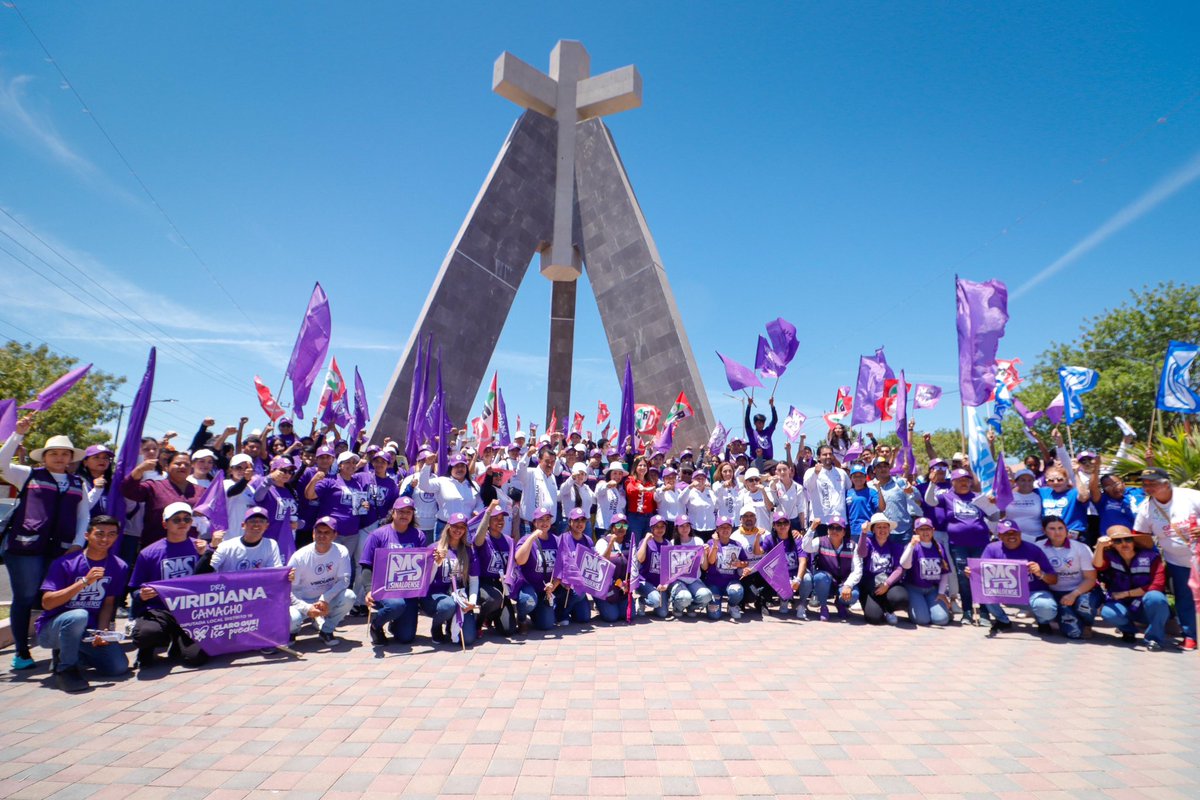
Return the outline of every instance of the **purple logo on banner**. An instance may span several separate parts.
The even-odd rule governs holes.
[[[768,554],[763,557],[751,568],[751,572],[758,572],[778,594],[783,599],[791,599],[794,593],[792,588],[790,572],[784,543],[780,542],[774,546]]]
[[[1028,564],[1023,561],[996,559],[968,559],[972,594],[976,602],[985,603],[1003,603],[1013,605],[1026,605],[1029,601]]]
[[[371,594],[377,600],[423,597],[427,594],[434,570],[433,547],[423,548],[390,548],[377,550],[374,555]]]
[[[703,545],[669,545],[662,548],[663,555],[662,580],[664,584],[670,584],[677,580],[686,580],[690,581],[699,579],[701,564],[701,557],[704,549]]]
[[[289,638],[291,587],[288,577],[289,568],[252,569],[244,572],[202,574],[145,584],[156,590],[165,605],[181,626],[209,656],[287,644]]]
[[[577,551],[578,581],[582,591],[593,596],[604,598],[609,594],[614,577],[615,567],[612,563],[589,548],[581,548]]]

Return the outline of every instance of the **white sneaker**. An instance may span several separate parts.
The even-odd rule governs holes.
[[[885,622],[889,625],[894,625],[898,624],[898,618],[896,614],[892,613],[885,613],[884,618]]]
[[[733,620],[740,620],[742,616],[742,611],[739,606],[733,605],[735,606],[731,606],[729,611],[730,615]]]

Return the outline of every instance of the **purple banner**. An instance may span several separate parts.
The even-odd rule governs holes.
[[[662,547],[662,580],[664,584],[670,584],[677,580],[696,580],[700,578],[701,560],[704,549],[703,545],[670,545]]]
[[[1001,603],[1011,605],[1027,605],[1029,601],[1028,566],[1027,562],[1015,560],[995,559],[968,559],[973,600],[978,603]]]
[[[286,645],[289,637],[291,585],[288,579],[289,568],[284,567],[225,573],[212,573],[147,583],[159,596],[180,625],[201,647],[209,656]]]
[[[580,548],[577,552],[578,579],[580,591],[597,597],[604,598],[609,594],[615,575],[615,565],[590,548]]]
[[[783,599],[791,599],[794,593],[784,543],[780,542],[773,547],[771,551],[757,562],[749,571],[759,573],[778,594]]]
[[[435,548],[379,548],[374,555],[371,592],[374,599],[380,600],[423,597],[427,594],[434,570],[433,554]]]

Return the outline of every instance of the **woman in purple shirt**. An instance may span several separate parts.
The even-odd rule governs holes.
[[[296,550],[295,528],[298,524],[298,501],[290,485],[296,472],[294,464],[287,457],[275,457],[270,464],[271,471],[267,475],[251,479],[248,491],[252,492],[253,504],[267,510],[269,523],[265,536],[276,542],[282,562],[286,564]]]
[[[800,543],[799,535],[793,530],[790,518],[782,511],[777,510],[772,514],[772,530],[760,540],[763,554],[768,553],[778,545],[784,547],[794,593],[792,600],[780,600],[780,614],[791,614],[794,607],[797,618],[804,619],[807,611],[807,598],[812,594],[812,578],[807,574],[808,558]],[[750,590],[758,596],[760,609],[764,615],[769,613],[768,602],[779,598],[777,593],[759,573],[753,573],[744,582],[748,587],[752,581],[757,588]]]
[[[557,625],[566,626],[572,621],[581,624],[588,622],[591,617],[591,605],[587,595],[567,587],[565,592],[556,591],[555,616]],[[593,539],[585,532],[589,521],[588,514],[583,508],[572,508],[567,515],[567,531],[559,536],[559,551],[560,557],[571,547],[573,552],[578,549],[594,549]]]
[[[628,598],[625,589],[625,582],[629,566],[627,551],[628,522],[624,514],[618,511],[609,520],[609,527],[595,547],[596,551],[614,566],[614,579],[608,594],[603,598],[595,598],[598,614],[604,622],[614,623],[626,617]]]
[[[644,616],[651,610],[661,619],[665,619],[669,613],[666,598],[669,587],[662,583],[661,566],[661,549],[670,543],[666,538],[666,521],[660,515],[654,514],[649,521],[649,535],[644,537],[636,554],[638,569],[642,582],[637,591],[639,595],[638,606],[638,616]]]
[[[415,526],[412,497],[400,497],[393,503],[392,510],[382,525],[368,536],[359,561],[359,565],[365,585],[370,586],[376,552],[380,550],[427,547],[425,533]],[[415,640],[419,601],[414,598],[399,598],[376,601],[369,590],[364,598],[368,607],[373,612],[370,617],[370,633],[372,644],[378,646],[386,644],[388,639],[384,629],[388,625],[392,636],[401,644],[408,644]]]
[[[435,642],[457,641],[454,630],[460,628],[463,642],[469,647],[476,639],[476,610],[478,601],[480,566],[474,550],[467,541],[467,516],[461,513],[453,513],[448,519],[433,553],[435,568],[426,597],[421,602],[422,611],[432,618],[432,637]]]
[[[365,473],[358,472],[358,456],[349,452],[344,452],[336,458],[337,472],[329,477],[322,471],[315,472],[304,491],[305,498],[318,503],[318,517],[331,516],[337,522],[338,544],[346,548],[350,555],[355,574],[357,573],[357,565],[353,558],[357,551],[360,523],[367,513],[370,505],[366,488],[368,477]]]
[[[714,597],[708,608],[708,619],[715,620],[720,618],[721,599],[726,597],[730,615],[733,620],[739,620],[743,614],[740,605],[744,595],[744,588],[740,581],[747,571],[749,555],[743,545],[732,539],[733,523],[729,517],[717,516],[714,538],[709,542],[706,550],[705,567],[705,583]]]
[[[885,622],[889,625],[895,625],[899,622],[895,611],[908,607],[908,593],[900,583],[904,573],[901,563],[904,546],[890,536],[897,524],[881,513],[875,513],[867,523],[868,530],[860,538],[854,561],[854,569],[862,574],[859,594],[861,606],[868,622],[874,624]]]
[[[980,496],[971,489],[973,481],[970,473],[962,469],[955,469],[950,476],[952,489],[932,497],[933,492],[927,492],[927,498],[935,500],[932,504],[935,524],[939,529],[946,531],[962,598],[963,622],[975,624],[975,613],[970,584],[966,572],[968,558],[979,558],[990,539],[990,532],[984,512],[976,502]],[[979,606],[978,616],[981,621],[990,618],[987,606]]]
[[[511,593],[505,585],[505,579],[509,572],[509,566],[515,552],[515,543],[505,532],[511,519],[499,500],[492,500],[484,515],[484,521],[479,525],[474,544],[477,558],[480,564],[480,610],[477,616],[481,635],[490,625],[497,634],[509,635],[514,627],[511,604],[507,602]]]
[[[933,522],[928,518],[922,517],[914,520],[914,534],[901,555],[900,565],[906,569],[905,586],[908,593],[910,616],[917,625],[926,626],[931,624],[941,626],[947,625],[950,620],[948,589],[950,570],[950,559],[941,543],[935,540]]]
[[[557,556],[558,540],[549,533],[555,516],[548,508],[538,508],[533,511],[532,531],[524,537],[518,545],[515,556],[524,584],[519,591],[517,603],[518,617],[518,627],[523,633],[528,627],[527,618],[531,618],[535,629],[546,631],[553,629],[555,620],[554,606],[556,586],[553,576]]]

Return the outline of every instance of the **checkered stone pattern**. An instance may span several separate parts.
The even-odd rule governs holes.
[[[1090,642],[1040,639],[1028,624],[991,639],[982,628],[913,629],[866,626],[856,614],[847,624],[748,616],[740,622],[686,619],[560,629],[506,640],[486,637],[469,650],[429,642],[427,621],[413,647],[371,648],[361,620],[344,627],[345,640],[331,652],[306,633],[298,643],[304,659],[253,654],[219,658],[199,670],[164,667],[71,696],[51,688],[44,666],[0,682],[0,798],[356,798],[747,797],[1135,799],[1195,798],[1200,750],[1200,664],[1193,653],[1135,651],[1104,629]]]

